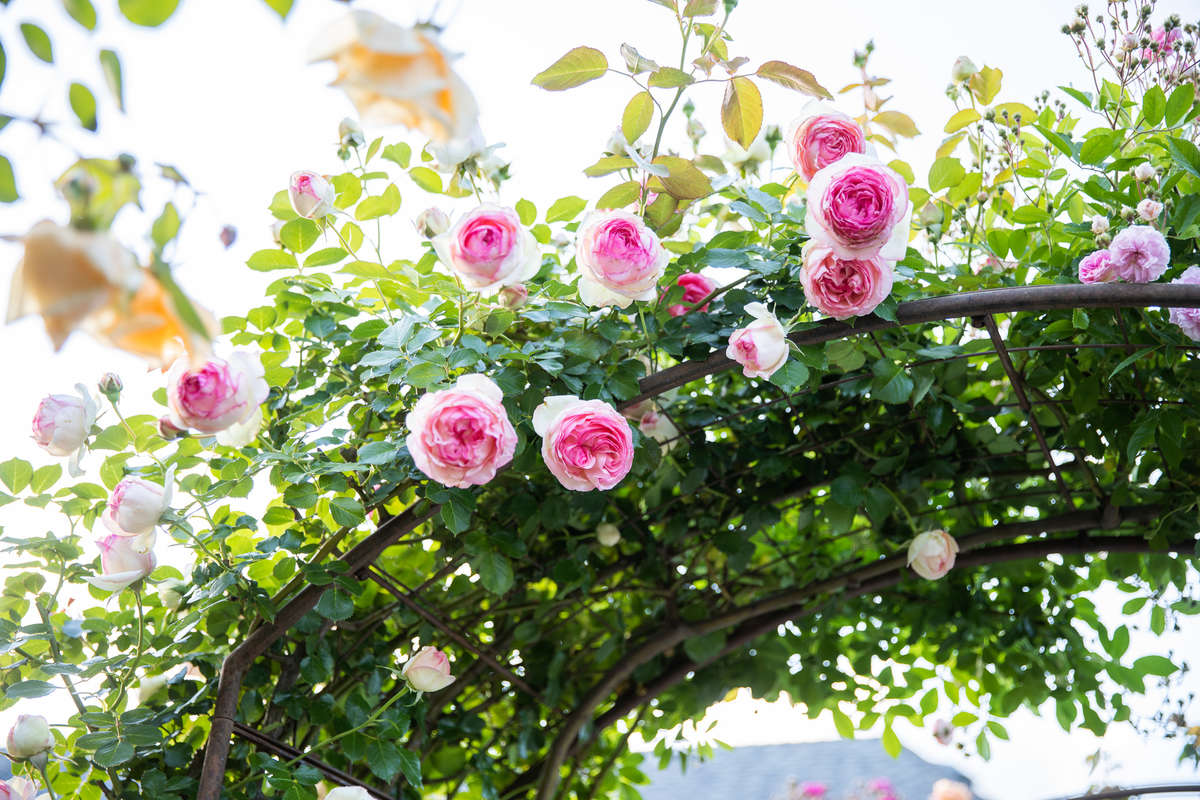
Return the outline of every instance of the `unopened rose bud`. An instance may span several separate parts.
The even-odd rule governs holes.
[[[447,231],[450,226],[450,220],[447,214],[439,208],[431,207],[421,212],[414,222],[417,231],[425,238],[430,239]]]
[[[1121,49],[1128,51],[1132,51],[1136,49],[1140,46],[1140,40],[1137,34],[1131,32],[1125,34],[1122,38],[1120,44]]]
[[[164,415],[158,419],[156,426],[158,434],[164,439],[170,441],[187,435],[187,430],[176,425],[169,416]]]
[[[339,141],[342,147],[361,147],[365,142],[365,135],[359,123],[350,117],[346,117],[339,123],[338,130]]]
[[[164,582],[159,586],[159,598],[163,607],[171,611],[176,611],[181,606],[183,597],[182,593],[185,587],[183,583],[177,580],[172,579]]]
[[[952,79],[956,82],[966,81],[978,72],[978,68],[968,56],[960,56],[955,61],[952,67]]]
[[[931,203],[927,203],[918,214],[918,222],[923,226],[929,226],[943,222],[943,212],[939,207]]]
[[[1136,180],[1140,182],[1147,182],[1157,179],[1157,171],[1151,164],[1143,162],[1135,167],[1133,171],[1133,175]]]
[[[1110,227],[1110,224],[1107,218],[1101,215],[1094,215],[1091,220],[1091,230],[1094,235],[1101,235],[1107,233]]]
[[[123,383],[120,377],[116,373],[110,372],[106,372],[100,379],[98,383],[98,390],[112,402],[116,402],[123,388]]]
[[[528,299],[528,291],[526,287],[521,284],[503,287],[498,294],[498,299],[503,306],[509,309],[517,309],[524,305]]]
[[[276,220],[271,227],[272,238],[276,245],[282,245],[281,236],[281,232],[284,224],[285,224],[283,220]]]
[[[219,234],[219,238],[224,248],[228,249],[233,245],[236,240],[237,234],[237,229],[231,225],[224,225]]]
[[[688,121],[686,128],[687,136],[696,143],[706,135],[706,130],[702,123],[697,118],[693,118]]]
[[[413,690],[421,693],[437,691],[451,685],[455,680],[448,660],[445,654],[436,648],[428,646],[419,651],[408,660],[402,670],[402,675]]]
[[[7,753],[10,758],[18,761],[29,760],[38,766],[45,764],[47,752],[54,747],[55,742],[46,718],[38,715],[19,715],[9,734],[7,740]]]
[[[1121,219],[1127,222],[1132,222],[1136,215],[1136,213],[1133,209],[1127,208],[1123,208],[1120,212]]]
[[[1139,203],[1137,207],[1138,216],[1144,221],[1149,222],[1153,222],[1158,219],[1163,210],[1163,204],[1151,198],[1146,198]]]
[[[335,194],[332,183],[320,174],[310,171],[296,171],[291,177],[289,185],[289,194],[293,208],[299,216],[311,219],[320,218],[332,211]]]
[[[596,528],[597,540],[602,546],[609,547],[614,547],[621,541],[621,535],[617,526],[611,523],[602,523]]]

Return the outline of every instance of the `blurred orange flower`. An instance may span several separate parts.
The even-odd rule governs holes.
[[[355,10],[326,30],[311,46],[311,61],[329,60],[338,66],[338,75],[333,84],[344,89],[365,123],[398,124],[423,131],[436,143],[468,138],[477,127],[478,108],[470,89],[450,67],[450,57],[434,37],[432,29],[418,26],[407,29],[369,11]]]
[[[155,368],[167,369],[178,356],[188,353],[193,357],[204,359],[211,354],[210,340],[220,332],[217,323],[210,313],[195,304],[191,305],[209,335],[203,336],[185,323],[174,299],[164,288],[160,281],[148,270],[143,270],[144,279],[140,288],[131,296],[124,297],[100,311],[89,321],[88,328],[98,339],[115,348],[143,357]]]

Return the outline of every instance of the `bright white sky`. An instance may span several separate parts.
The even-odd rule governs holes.
[[[301,0],[286,25],[256,0],[186,0],[172,21],[159,31],[138,30],[118,17],[113,0],[98,0],[101,34],[88,36],[50,0],[14,0],[0,11],[0,31],[10,63],[0,93],[0,112],[69,120],[65,99],[68,80],[82,76],[100,98],[101,137],[71,137],[82,153],[107,157],[126,149],[148,167],[156,160],[176,165],[205,194],[184,227],[176,275],[192,295],[220,315],[241,313],[258,302],[267,277],[242,266],[249,253],[270,245],[268,202],[296,168],[340,171],[335,149],[337,123],[354,110],[340,93],[327,87],[332,67],[305,65],[305,45],[346,6],[331,0]],[[952,107],[943,92],[953,60],[961,54],[1004,71],[1003,99],[1027,101],[1051,79],[1082,85],[1084,76],[1060,27],[1073,13],[1069,0],[1010,0],[998,4],[955,0],[859,0],[829,4],[795,0],[744,0],[733,18],[731,55],[749,55],[755,62],[776,57],[809,69],[832,91],[857,79],[850,55],[872,37],[877,46],[871,72],[892,77],[893,108],[908,112],[926,134],[901,152],[924,175]],[[462,0],[443,39],[464,56],[457,66],[479,100],[484,131],[514,166],[503,202],[529,197],[542,209],[562,194],[594,196],[609,183],[583,177],[581,170],[596,158],[634,88],[615,75],[567,93],[548,93],[530,85],[529,79],[573,45],[599,46],[618,64],[618,45],[626,41],[664,64],[676,58],[675,32],[669,13],[646,0],[508,0]],[[148,396],[162,379],[132,358],[99,347],[80,335],[54,355],[36,319],[0,328],[0,351],[8,381],[0,401],[0,452],[45,464],[49,458],[28,439],[28,421],[39,398],[114,369],[126,379],[129,412],[159,413]],[[1085,757],[1101,745],[1088,733],[1065,734],[1054,721],[1024,714],[1009,724],[1012,743],[993,742],[991,763],[934,744],[927,730],[900,729],[904,744],[931,761],[953,763],[994,800],[1027,800],[1076,792],[1087,784]],[[66,210],[49,185],[73,159],[70,150],[34,137],[31,127],[13,122],[0,135],[0,150],[14,160],[25,202],[0,208],[0,234],[22,234],[40,218],[66,221]],[[833,738],[833,726],[781,707],[740,700],[717,709],[715,736],[733,744]],[[1174,764],[1179,742],[1146,742],[1124,727],[1101,743],[1115,758],[1112,782],[1152,782],[1195,773]],[[124,62],[128,116],[120,116],[104,91],[95,58],[99,47],[116,47]],[[53,69],[33,60],[19,41],[18,23],[31,18],[47,24],[59,63]],[[765,86],[766,122],[784,125],[806,100],[781,88]],[[710,136],[710,151],[718,151],[720,87],[701,87],[694,98]],[[358,2],[407,23],[429,15],[433,0]],[[130,214],[118,220],[118,234],[143,254],[147,221]],[[1178,636],[1170,642],[1134,637],[1133,652],[1166,652],[1170,645],[1197,656],[1197,647]],[[20,248],[0,241],[0,308]],[[4,526],[53,524],[9,506],[0,512]],[[1200,13],[1200,0],[1172,0],[1159,8],[1193,17]],[[407,217],[415,217],[428,202],[402,182]],[[238,243],[226,252],[217,239],[225,223],[239,228]],[[157,188],[143,195],[154,216],[167,197]],[[411,237],[405,222],[396,220],[390,238]],[[445,21],[459,0],[444,0],[438,21]],[[367,130],[368,139],[385,132],[391,142],[405,132]],[[6,730],[12,712],[0,714],[0,730]]]

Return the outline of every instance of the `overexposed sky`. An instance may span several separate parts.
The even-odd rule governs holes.
[[[240,313],[259,302],[262,287],[275,276],[252,273],[243,266],[248,253],[271,245],[266,205],[294,169],[342,170],[335,153],[337,123],[354,110],[340,93],[327,87],[332,66],[305,64],[306,43],[347,7],[333,0],[300,0],[286,25],[257,0],[185,0],[173,20],[156,32],[133,27],[117,15],[115,0],[98,0],[100,32],[87,35],[51,0],[14,0],[0,11],[0,32],[8,57],[7,77],[0,89],[0,112],[70,120],[65,98],[68,81],[82,77],[100,99],[101,135],[69,134],[69,144],[85,154],[108,157],[129,150],[147,170],[154,161],[174,164],[204,193],[185,224],[175,263],[180,283],[219,316]],[[952,61],[962,54],[1005,71],[1001,100],[1025,100],[1055,83],[1085,83],[1071,45],[1058,29],[1074,15],[1068,0],[846,0],[836,3],[801,0],[743,0],[731,20],[731,55],[784,60],[810,70],[833,92],[858,78],[849,58],[870,38],[877,44],[871,72],[894,79],[881,93],[897,96],[889,107],[909,113],[925,135],[901,149],[919,177],[925,174],[952,106],[944,94]],[[581,170],[598,156],[635,87],[616,75],[565,93],[548,93],[530,85],[530,78],[571,47],[584,43],[604,50],[615,64],[622,41],[664,64],[678,57],[671,14],[648,0],[444,0],[437,20],[449,23],[444,42],[464,55],[457,67],[479,99],[484,132],[514,166],[502,202],[528,197],[542,209],[560,195],[598,196],[613,180],[584,178]],[[136,359],[101,348],[80,335],[54,355],[36,319],[0,328],[0,358],[9,377],[0,401],[0,451],[42,464],[50,459],[28,439],[28,422],[39,398],[114,369],[125,377],[129,412],[159,413],[148,396],[163,380]],[[1083,758],[1098,746],[1089,733],[1064,734],[1054,720],[1022,715],[1010,728],[1012,743],[993,742],[993,760],[987,764],[933,744],[927,731],[901,731],[902,740],[925,758],[955,763],[996,800],[1026,800],[1075,792],[1087,782]],[[74,158],[71,148],[37,138],[30,126],[15,122],[0,132],[0,151],[13,159],[25,202],[0,208],[0,234],[20,235],[41,218],[65,221],[68,213],[49,185]],[[721,711],[717,735],[732,742],[788,741],[832,734],[832,726],[741,702]],[[1177,742],[1147,743],[1118,731],[1107,744],[1121,765],[1114,779],[1148,781],[1176,776]],[[124,61],[128,115],[116,113],[95,63],[99,47],[116,47]],[[50,68],[28,56],[16,28],[26,18],[45,23],[52,35],[59,64]],[[721,87],[708,85],[693,92],[699,116],[709,130],[708,152],[723,151],[717,114]],[[765,122],[785,125],[808,98],[764,84]],[[428,16],[434,0],[358,2],[406,23]],[[148,219],[128,213],[118,220],[117,234],[144,255]],[[0,241],[0,299],[20,254],[18,245]],[[50,526],[50,522],[9,505],[0,511],[2,524]],[[412,219],[431,202],[405,182],[402,215]],[[1161,10],[1200,17],[1200,0],[1162,2]],[[368,131],[368,138],[408,139],[418,150],[422,140],[401,130]],[[151,219],[167,195],[155,184],[143,196]],[[240,231],[234,248],[223,250],[217,234],[228,223]],[[411,240],[406,220],[395,219],[385,237]],[[857,94],[839,99],[851,114],[859,110]],[[1166,652],[1164,647],[1135,638],[1135,646]],[[0,730],[12,715],[0,713]]]

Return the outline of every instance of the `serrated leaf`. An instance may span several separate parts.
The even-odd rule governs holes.
[[[1158,655],[1149,655],[1138,658],[1132,665],[1132,669],[1140,675],[1151,675],[1159,677],[1169,677],[1180,669],[1168,658]]]
[[[978,102],[983,105],[990,105],[1000,90],[1003,76],[1001,70],[985,66],[969,78],[968,86]]]
[[[581,46],[573,49],[533,78],[533,84],[550,91],[560,91],[576,87],[603,76],[608,68],[607,59],[601,51],[591,47]]]
[[[340,621],[350,618],[354,611],[354,598],[340,587],[335,586],[325,591],[321,596],[316,606],[316,610],[321,616],[334,621]]]
[[[750,148],[761,127],[763,112],[761,95],[756,85],[749,78],[740,77],[729,80],[722,104],[722,123],[727,136],[744,148]]]
[[[898,737],[890,725],[884,728],[881,738],[881,743],[886,753],[893,758],[897,758],[900,754],[902,750],[902,746]]]
[[[365,512],[362,504],[358,499],[347,497],[335,497],[330,500],[330,513],[335,522],[342,526],[353,527],[362,523],[365,519]]]
[[[717,9],[717,0],[688,0],[682,12],[682,16],[687,17],[708,16],[714,14]]]
[[[708,196],[713,191],[710,179],[690,161],[676,156],[660,156],[652,163],[667,167],[668,176],[658,178],[666,192],[673,197],[681,200],[698,199]]]
[[[1144,121],[1151,127],[1156,126],[1162,121],[1165,115],[1167,99],[1161,87],[1154,85],[1144,94],[1142,110]]]
[[[793,90],[815,97],[825,99],[832,99],[831,93],[817,81],[814,75],[810,72],[782,61],[770,60],[761,65],[756,72],[758,76]]]
[[[410,170],[409,174],[411,179],[421,188],[426,191],[432,193],[442,193],[442,183],[441,176],[433,170],[427,167],[421,166],[417,166]]]
[[[115,51],[108,49],[102,49],[99,54],[99,60],[106,83],[119,109],[124,113],[125,107],[124,102],[122,69],[119,57]]]
[[[936,160],[931,167],[928,175],[929,187],[932,192],[936,192],[942,189],[953,187],[963,180],[965,176],[965,170],[957,158],[949,157],[944,157]]]
[[[1164,119],[1167,125],[1173,126],[1182,121],[1192,107],[1195,96],[1195,85],[1190,82],[1185,82],[1175,88],[1166,103]]]
[[[381,155],[382,158],[396,163],[403,168],[407,169],[411,159],[411,146],[403,142],[388,145],[383,148]]]
[[[12,494],[17,494],[30,484],[33,474],[32,466],[27,462],[18,458],[12,458],[0,464],[0,480]]]
[[[24,680],[9,686],[5,692],[6,697],[13,700],[39,698],[52,694],[55,690],[55,685],[41,680]]]
[[[632,144],[645,133],[653,119],[654,101],[649,92],[643,91],[635,95],[629,102],[623,112],[621,124],[622,134],[628,143]]]

